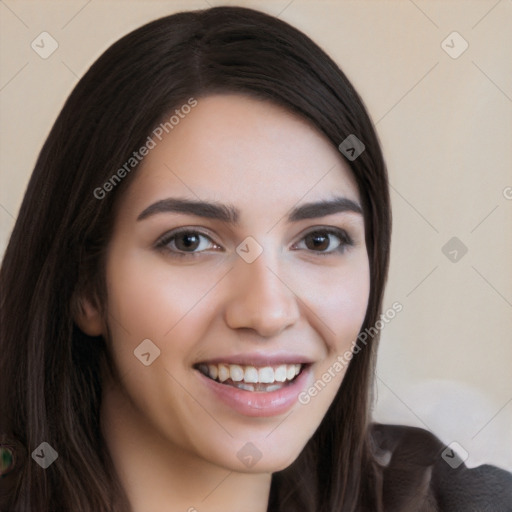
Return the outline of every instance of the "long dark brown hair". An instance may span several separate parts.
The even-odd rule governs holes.
[[[100,200],[93,191],[107,182],[142,144],[164,117],[192,97],[199,99],[215,92],[241,93],[273,102],[312,122],[336,148],[351,133],[363,142],[366,150],[354,161],[347,161],[357,182],[363,207],[372,288],[362,330],[373,326],[379,317],[388,264],[391,224],[387,174],[376,134],[362,101],[339,67],[308,37],[286,23],[257,11],[236,7],[219,7],[201,11],[180,13],[153,21],[118,40],[94,63],[69,96],[40,153],[4,257],[0,275],[0,443],[9,444],[15,457],[13,470],[2,479],[2,509],[11,512],[126,512],[130,508],[98,426],[102,389],[99,369],[109,361],[108,339],[87,337],[73,321],[81,296],[88,296],[106,311],[104,255],[111,232],[116,202],[135,173],[136,169]],[[337,396],[313,437],[293,465],[273,475],[268,511],[274,512],[327,512],[379,510],[380,473],[372,457],[368,420],[376,347],[376,337],[353,358]],[[60,457],[44,471],[32,460],[31,452],[44,441],[55,447]]]

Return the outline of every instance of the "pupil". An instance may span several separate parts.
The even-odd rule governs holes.
[[[329,247],[329,238],[328,236],[316,233],[308,235],[306,243],[309,249],[317,249],[324,250]]]
[[[199,245],[199,237],[194,234],[184,234],[176,240],[176,245],[179,250],[184,250],[188,251],[196,249]]]

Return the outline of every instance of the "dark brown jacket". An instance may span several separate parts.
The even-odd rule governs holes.
[[[418,428],[402,426],[374,424],[372,430],[377,456],[383,468],[382,495],[385,512],[512,512],[512,474],[494,466],[484,465],[471,469],[467,468],[457,454],[428,431]]]

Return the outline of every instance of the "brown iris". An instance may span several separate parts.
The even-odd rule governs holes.
[[[307,248],[311,250],[324,251],[328,249],[330,244],[330,238],[329,234],[320,232],[312,232],[307,235],[304,239]]]
[[[197,249],[200,243],[200,235],[193,233],[184,233],[176,236],[175,241],[175,245],[177,249],[181,251],[185,251],[189,252]]]

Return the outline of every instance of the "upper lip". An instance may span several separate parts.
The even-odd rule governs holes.
[[[248,366],[252,365],[257,366],[276,366],[282,364],[311,364],[313,361],[310,357],[288,353],[275,353],[271,354],[259,353],[245,353],[243,354],[227,355],[199,361],[197,364],[236,364],[242,366]]]

